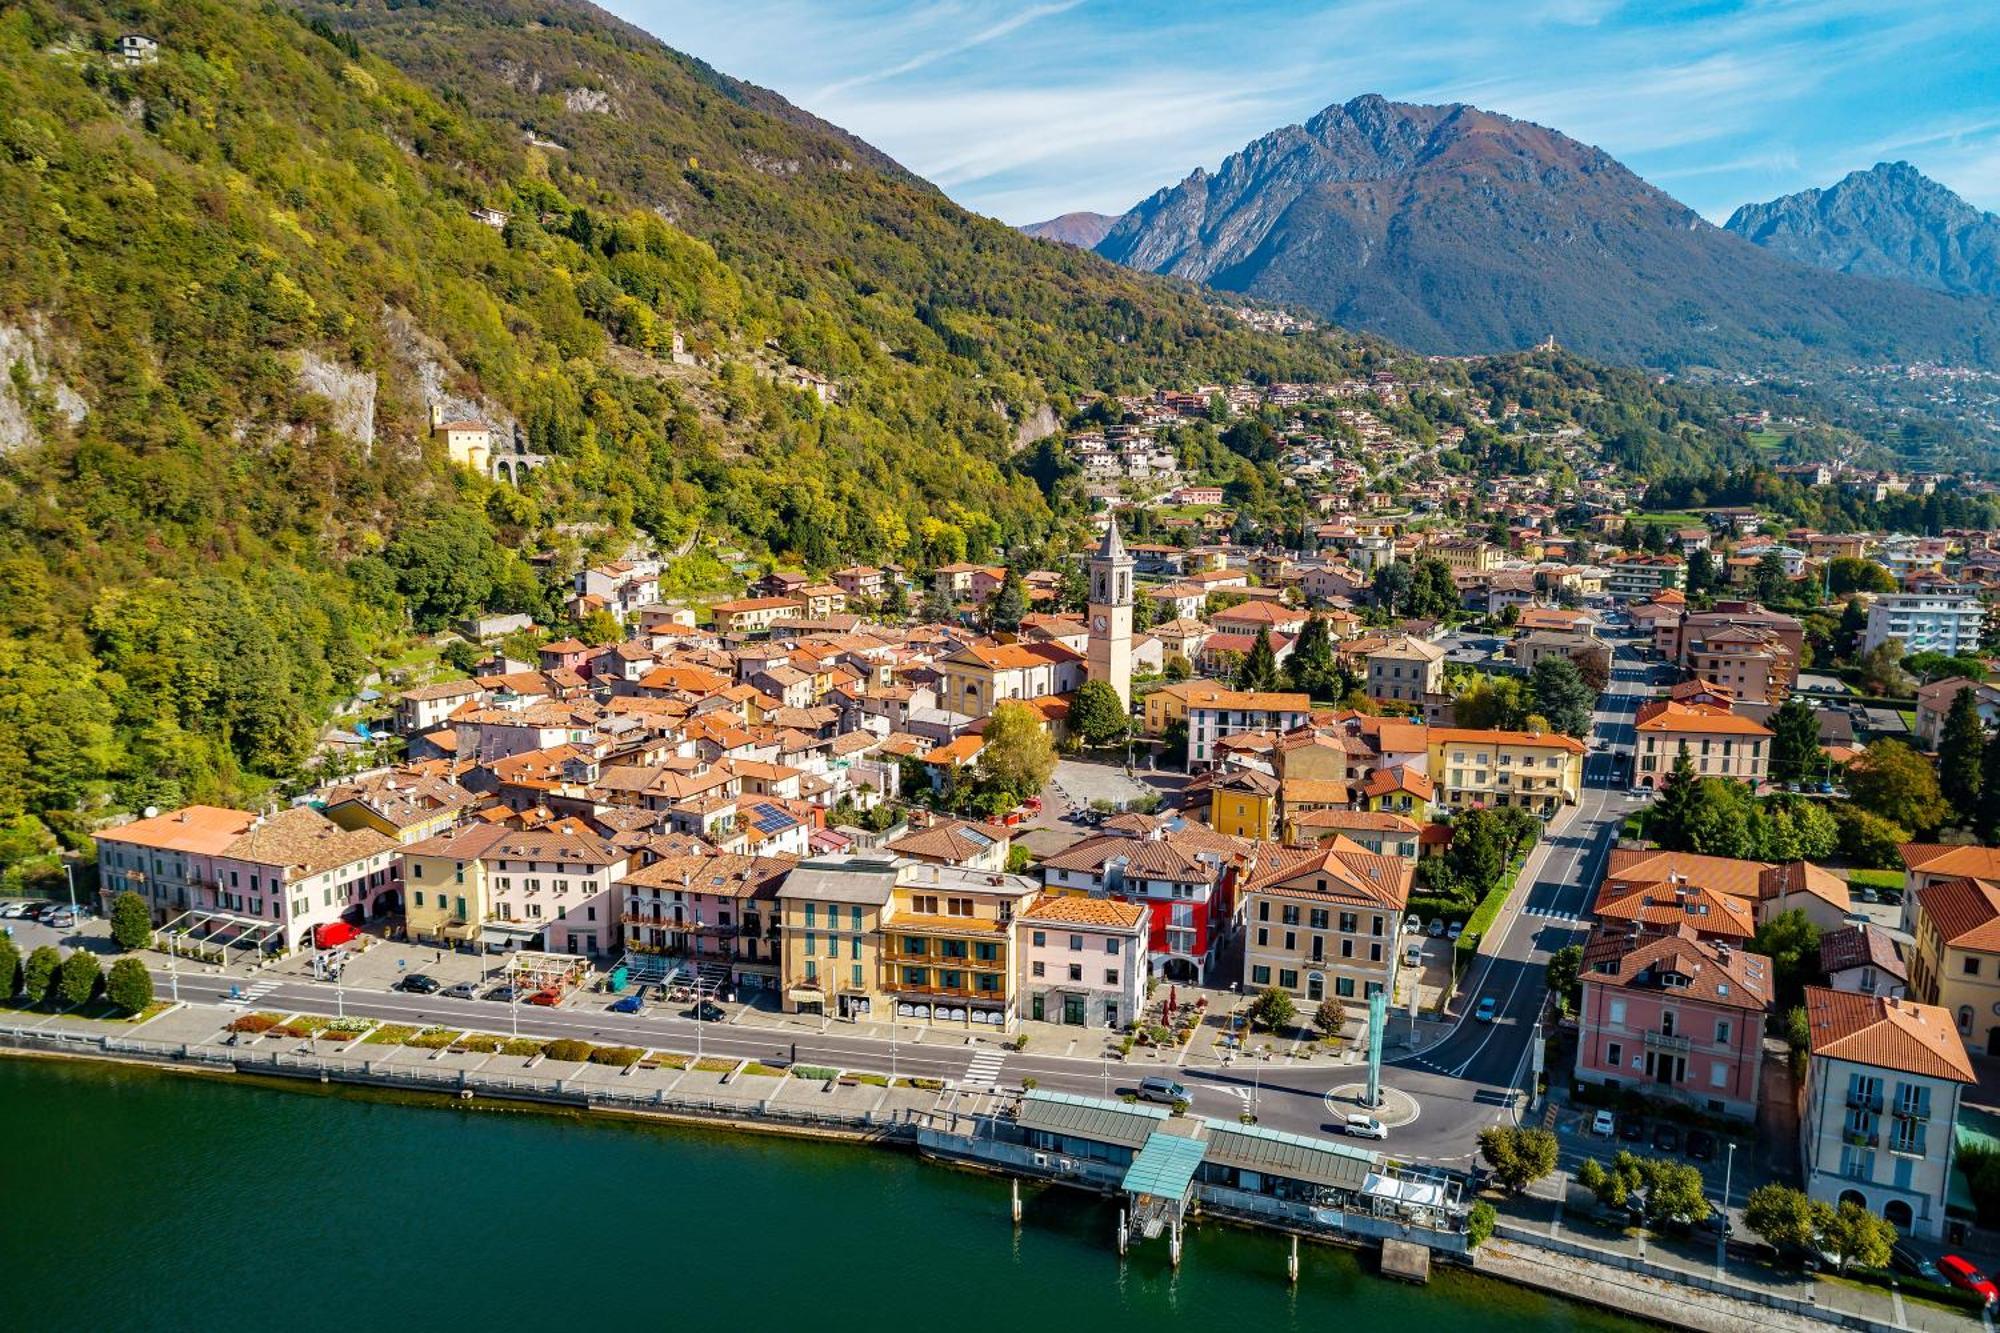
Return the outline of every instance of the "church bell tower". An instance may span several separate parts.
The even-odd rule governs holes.
[[[1131,654],[1133,589],[1135,561],[1127,554],[1114,516],[1097,551],[1090,559],[1090,598],[1088,610],[1088,679],[1110,684],[1128,710],[1131,702]]]

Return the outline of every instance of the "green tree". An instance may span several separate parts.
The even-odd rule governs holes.
[[[94,997],[102,978],[102,969],[95,955],[84,949],[75,949],[59,965],[57,977],[57,988],[63,1001],[72,1006],[83,1006]]]
[[[1758,927],[1750,948],[1772,959],[1777,1002],[1781,1005],[1797,1004],[1802,1000],[1804,986],[1824,980],[1818,964],[1821,930],[1808,919],[1803,910],[1794,908],[1778,913]]]
[[[1854,557],[1842,556],[1830,560],[1827,571],[1827,581],[1830,592],[1836,596],[1844,596],[1853,592],[1890,593],[1898,592],[1898,585],[1893,574],[1879,563]]]
[[[1275,690],[1280,683],[1279,671],[1268,629],[1260,627],[1250,650],[1236,674],[1235,687],[1242,691],[1265,692]]]
[[[1911,682],[1901,666],[1902,644],[1896,639],[1886,639],[1862,655],[1858,663],[1864,687],[1873,695],[1900,697],[1910,692]]]
[[[151,927],[150,912],[144,899],[136,893],[128,890],[115,895],[111,906],[110,921],[113,938],[121,949],[129,951],[145,948],[151,941]]]
[[[1620,1151],[1608,1167],[1593,1158],[1585,1161],[1578,1169],[1576,1178],[1579,1184],[1592,1193],[1599,1205],[1609,1209],[1622,1208],[1631,1194],[1640,1189],[1643,1183],[1643,1175],[1637,1158],[1628,1152]]]
[[[1530,690],[1534,711],[1547,718],[1552,727],[1563,734],[1579,738],[1589,734],[1597,693],[1584,680],[1575,663],[1566,657],[1548,656],[1537,662],[1530,673]]]
[[[1378,567],[1371,581],[1371,595],[1375,605],[1393,613],[1407,605],[1414,579],[1411,567],[1400,562],[1393,561]]]
[[[1707,1216],[1709,1206],[1700,1169],[1690,1164],[1650,1158],[1644,1165],[1646,1184],[1646,1219],[1650,1226],[1697,1221]]]
[[[1017,631],[1028,609],[1025,587],[1018,571],[1010,566],[1006,571],[1001,585],[987,607],[987,618],[990,628],[1010,632]]]
[[[881,615],[892,623],[899,623],[908,616],[908,594],[906,586],[900,576],[891,573],[884,576],[884,588],[879,607]]]
[[[152,978],[144,963],[136,957],[125,957],[114,962],[106,981],[106,997],[125,1014],[139,1014],[153,1002],[154,990]]]
[[[1285,666],[1285,673],[1292,689],[1318,700],[1337,700],[1346,692],[1347,678],[1334,651],[1332,636],[1326,620],[1318,615],[1312,615],[1302,629]]]
[[[53,945],[40,945],[30,952],[22,968],[22,990],[30,1003],[40,1003],[52,997],[52,991],[57,971],[61,964],[61,955]]]
[[[1941,733],[1937,773],[1938,785],[1965,824],[1970,825],[1977,822],[1983,785],[1983,757],[1987,739],[1977,706],[1977,690],[1969,684],[1954,696]]]
[[[1178,653],[1168,655],[1163,667],[1164,679],[1170,683],[1181,683],[1192,677],[1192,668],[1186,657]]]
[[[1758,600],[1765,603],[1774,604],[1788,600],[1793,591],[1791,578],[1787,572],[1783,557],[1773,550],[1765,553],[1757,562],[1752,575],[1752,585]]]
[[[1867,610],[1860,598],[1850,598],[1844,604],[1833,635],[1833,647],[1837,658],[1850,661],[1858,649],[1867,624]]]
[[[1458,693],[1453,704],[1454,721],[1460,726],[1476,729],[1519,730],[1530,712],[1526,683],[1518,677],[1476,676]]]
[[[1468,1249],[1475,1251],[1494,1235],[1498,1218],[1497,1211],[1491,1203],[1485,1200],[1477,1200],[1468,1213],[1466,1234]]]
[[[1678,748],[1670,770],[1661,782],[1646,825],[1648,835],[1668,850],[1684,850],[1685,830],[1698,799],[1698,778],[1686,743],[1682,742]]]
[[[1320,1002],[1315,1010],[1312,1021],[1314,1028],[1327,1038],[1334,1038],[1340,1035],[1347,1023],[1347,1011],[1338,999],[1329,997]]]
[[[1189,747],[1189,727],[1186,717],[1180,717],[1168,722],[1162,733],[1159,758],[1172,768],[1184,769],[1187,763]]]
[[[1769,775],[1774,782],[1785,783],[1801,782],[1818,775],[1822,767],[1822,752],[1816,713],[1801,699],[1795,696],[1786,701],[1772,718],[1773,737],[1770,754]]]
[[[1859,866],[1877,868],[1894,868],[1902,865],[1898,849],[1912,840],[1911,832],[1902,826],[1849,803],[1841,803],[1835,807],[1833,816],[1839,830],[1839,849],[1841,856]]]
[[[1892,1248],[1898,1239],[1896,1227],[1849,1199],[1832,1208],[1820,1203],[1814,1209],[1819,1223],[1819,1245],[1836,1260],[1839,1269],[1843,1274],[1851,1264],[1878,1269],[1888,1266]]]
[[[1807,1248],[1813,1245],[1817,1237],[1817,1224],[1812,1200],[1801,1191],[1781,1184],[1772,1183],[1753,1189],[1745,1202],[1744,1223],[1749,1230],[1773,1246]]]
[[[619,643],[625,639],[625,629],[614,614],[605,608],[593,608],[580,622],[580,637],[585,643],[600,647]]]
[[[952,599],[939,584],[934,582],[927,591],[920,607],[919,616],[923,623],[936,625],[955,624],[958,620],[958,613]]]
[[[1058,761],[1053,745],[1039,715],[1026,705],[1017,701],[1002,701],[991,713],[982,736],[984,745],[979,758],[979,767],[988,775],[1018,797],[1041,793]]]
[[[21,954],[11,935],[0,935],[0,1001],[11,999],[18,991],[21,969]]]
[[[1938,828],[1950,817],[1951,809],[1941,797],[1937,776],[1926,758],[1905,743],[1886,739],[1873,742],[1850,768],[1847,785],[1853,804],[1864,811],[1920,833]]]
[[[1078,689],[1070,707],[1069,720],[1071,731],[1089,745],[1101,746],[1123,738],[1128,731],[1129,717],[1114,688],[1106,681],[1092,680],[1085,683]]]
[[[1288,1030],[1296,1017],[1296,1006],[1291,994],[1280,988],[1272,985],[1260,992],[1251,1003],[1248,1016],[1253,1026],[1274,1032]]]
[[[1545,985],[1556,998],[1564,1013],[1575,1013],[1580,1005],[1580,990],[1583,950],[1580,944],[1568,944],[1552,953],[1545,967]]]
[[[1495,1124],[1481,1131],[1478,1137],[1479,1152],[1492,1169],[1496,1181],[1510,1193],[1519,1194],[1554,1171],[1558,1158],[1558,1142],[1554,1134],[1546,1130]]]
[[[1451,824],[1451,837],[1445,860],[1455,878],[1469,887],[1475,897],[1482,895],[1498,883],[1505,872],[1511,850],[1508,837],[1495,812],[1476,808],[1458,812]]]
[[[1713,560],[1708,550],[1699,548],[1688,555],[1684,579],[1685,593],[1691,602],[1711,592],[1717,583]]]

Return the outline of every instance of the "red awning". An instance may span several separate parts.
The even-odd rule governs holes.
[[[337,947],[355,938],[359,931],[351,924],[343,920],[321,925],[315,928],[315,945],[322,949]]]

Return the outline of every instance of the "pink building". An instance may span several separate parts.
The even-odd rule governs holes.
[[[354,920],[401,910],[397,842],[372,828],[343,829],[313,807],[299,806],[257,820],[213,857],[213,882],[205,887],[194,905],[280,925],[284,950],[298,949],[311,929],[350,916]]]
[[[1134,1022],[1143,1010],[1148,969],[1147,947],[1149,912],[1143,904],[1077,895],[1053,895],[1044,893],[1018,915],[1020,976],[1017,981],[1024,1016],[1036,1020],[1079,1026],[1115,1028]]]
[[[1703,939],[1684,924],[1667,935],[1645,938],[1600,926],[1585,946],[1578,1051],[1574,1071],[1576,1081],[1681,1102],[1715,1114],[1754,1121],[1758,1107],[1764,1018],[1772,1000],[1773,973],[1769,958]]]

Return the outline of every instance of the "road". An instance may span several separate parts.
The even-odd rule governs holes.
[[[1150,1072],[1168,1073],[1189,1087],[1196,1112],[1232,1119],[1254,1101],[1262,1124],[1294,1132],[1327,1133],[1337,1118],[1325,1100],[1330,1088],[1361,1081],[1359,1067],[1324,1062],[1134,1063],[1006,1050],[998,1070],[991,1067],[995,1044],[935,1029],[918,1041],[892,1043],[834,1027],[823,1032],[730,1022],[699,1024],[660,1007],[641,1015],[616,1015],[601,1007],[551,1009],[335,986],[306,980],[244,979],[183,972],[178,977],[179,999],[220,1004],[234,985],[246,988],[256,1009],[352,1014],[389,1022],[465,1027],[777,1062],[794,1062],[965,1082],[977,1056],[985,1056],[976,1084],[992,1078],[1009,1087],[1030,1076],[1047,1089],[1113,1096]],[[1584,791],[1522,868],[1527,890],[1516,893],[1494,928],[1495,950],[1482,958],[1464,989],[1459,1026],[1445,1039],[1416,1055],[1385,1064],[1384,1084],[1417,1098],[1421,1114],[1392,1137],[1397,1155],[1452,1162],[1470,1157],[1478,1129],[1518,1112],[1514,1092],[1526,1079],[1531,1038],[1544,996],[1542,969],[1549,954],[1582,935],[1581,917],[1621,823],[1634,806],[1609,754],[1594,750],[1586,758]],[[1629,647],[1620,644],[1610,687],[1593,719],[1596,737],[1627,748],[1648,673]],[[1475,997],[1489,994],[1500,999],[1498,1020],[1480,1024],[1469,1017]],[[162,970],[156,976],[161,994],[171,987]]]

